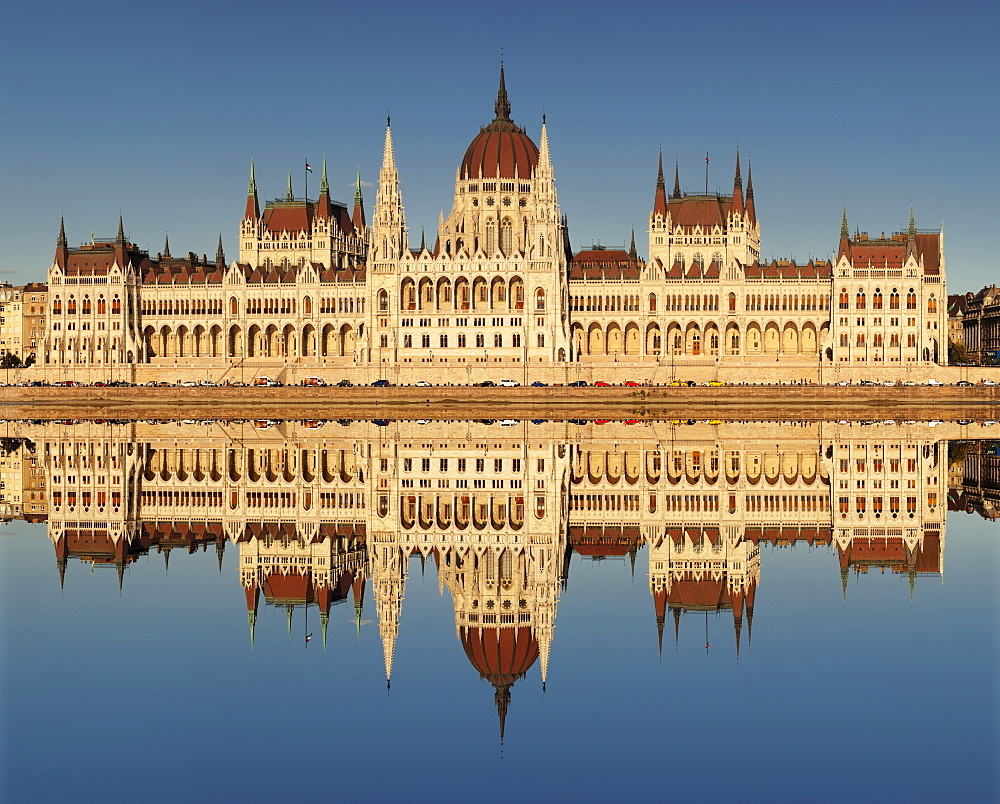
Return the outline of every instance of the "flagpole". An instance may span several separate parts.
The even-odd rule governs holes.
[[[308,204],[308,178],[309,168],[308,161],[306,158],[305,163],[305,168],[304,172],[305,178],[305,196],[306,204]]]
[[[705,160],[706,166],[706,175],[705,194],[708,195],[709,179],[709,154],[707,151]]]

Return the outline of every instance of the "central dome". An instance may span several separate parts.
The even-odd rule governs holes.
[[[496,179],[529,179],[538,163],[538,148],[522,128],[517,126],[510,118],[510,104],[506,92],[503,66],[501,65],[499,90],[495,107],[496,116],[492,122],[481,130],[468,147],[460,168],[460,180],[485,178]]]

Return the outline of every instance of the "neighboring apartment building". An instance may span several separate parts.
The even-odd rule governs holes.
[[[30,283],[21,288],[22,294],[21,304],[22,310],[22,347],[21,356],[22,362],[26,363],[31,359],[33,363],[40,358],[44,347],[46,331],[46,317],[48,294],[48,288],[46,284]]]
[[[0,285],[0,360],[9,354],[15,356],[20,360],[22,356],[23,323],[22,318],[22,288],[16,287],[9,284]]]
[[[1000,365],[1000,290],[995,284],[984,288],[975,294],[967,294],[963,322],[967,351],[977,365]]]

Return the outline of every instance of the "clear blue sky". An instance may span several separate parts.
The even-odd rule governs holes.
[[[44,280],[63,212],[71,245],[115,232],[120,210],[132,240],[157,252],[169,230],[172,252],[213,253],[220,230],[230,259],[234,257],[251,151],[256,154],[258,186],[268,198],[283,191],[290,163],[297,193],[302,193],[302,162],[329,158],[333,194],[347,201],[358,165],[366,182],[377,180],[386,112],[390,111],[407,219],[415,245],[424,226],[431,240],[439,211],[450,207],[455,170],[471,138],[492,118],[500,47],[504,48],[513,118],[537,140],[542,112],[546,112],[561,207],[569,217],[572,246],[624,243],[633,225],[643,255],[659,145],[669,166],[679,158],[682,183],[689,192],[704,188],[704,153],[711,153],[710,189],[730,190],[736,144],[752,161],[763,256],[828,256],[835,248],[845,199],[851,226],[876,234],[905,227],[911,202],[920,228],[944,225],[950,291],[974,290],[997,280],[998,158],[998,65],[993,37],[1000,17],[996,2],[623,4],[325,3],[97,2],[14,3],[5,13],[0,50],[5,80],[0,156],[2,281]]]

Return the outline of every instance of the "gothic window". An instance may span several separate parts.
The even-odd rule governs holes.
[[[545,310],[545,292],[543,288],[538,288],[535,295],[536,301],[536,310]]]
[[[495,230],[494,221],[491,219],[486,222],[486,242],[485,251],[487,255],[492,255],[496,249]]]
[[[839,309],[845,310],[849,308],[849,295],[843,287],[839,295]]]
[[[504,218],[501,224],[500,239],[500,250],[505,255],[510,255],[513,251],[512,221],[508,218]],[[505,199],[505,203],[509,203],[509,199]]]
[[[494,337],[494,346],[497,348],[502,348],[503,344],[503,338],[502,334],[498,333]]]
[[[67,305],[67,313],[71,315],[77,313],[77,308],[76,301],[74,296],[70,296]]]
[[[430,335],[425,333],[421,338],[421,344],[423,348],[430,348]]]
[[[876,289],[873,295],[872,304],[872,309],[877,310],[883,309],[883,297],[880,289]]]
[[[928,301],[927,312],[930,314],[937,314],[937,302],[934,296],[931,296]]]
[[[866,295],[860,288],[856,296],[856,309],[862,310],[866,309]]]
[[[916,310],[917,308],[916,296],[915,291],[911,288],[907,295],[907,302],[906,309],[911,310]]]
[[[537,347],[545,347],[545,337],[544,333],[539,333],[537,336]]]
[[[404,348],[412,348],[412,334],[404,334]]]
[[[656,312],[657,308],[657,301],[656,294],[650,293],[648,297],[649,312]]]
[[[900,306],[900,297],[898,291],[894,288],[891,293],[890,298],[889,305],[889,309],[893,309],[898,310]]]
[[[521,335],[516,333],[512,335],[512,346],[518,349],[521,345]]]
[[[439,344],[440,348],[448,348],[448,334],[441,334],[439,338]]]
[[[482,334],[476,334],[476,347],[485,347],[485,336]]]
[[[458,335],[458,347],[462,348],[466,348],[466,336],[464,333]]]

